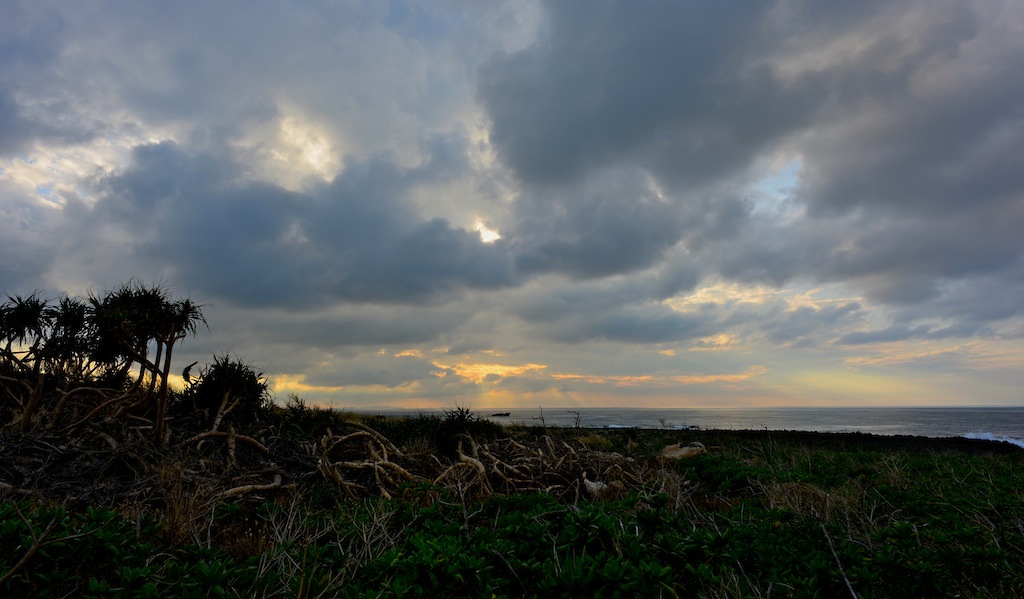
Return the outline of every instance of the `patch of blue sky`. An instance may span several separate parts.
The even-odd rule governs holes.
[[[791,216],[799,210],[794,198],[803,166],[802,159],[793,159],[755,182],[752,188],[752,209],[754,213],[782,217]]]
[[[64,201],[61,192],[53,183],[43,183],[35,186],[34,191],[37,197],[44,202],[56,206],[64,206]]]

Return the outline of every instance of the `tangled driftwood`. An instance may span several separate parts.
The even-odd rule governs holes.
[[[315,443],[279,434],[272,428],[250,435],[238,433],[229,422],[226,431],[214,430],[182,435],[166,448],[157,448],[143,429],[149,423],[113,422],[84,425],[74,436],[0,436],[0,496],[33,493],[59,500],[112,505],[153,502],[162,506],[179,493],[197,493],[216,500],[265,500],[284,490],[308,489],[326,484],[335,487],[343,497],[398,497],[412,484],[436,493],[447,491],[463,498],[481,499],[497,494],[536,492],[552,494],[566,502],[623,497],[628,491],[650,486],[659,477],[670,476],[663,456],[642,460],[590,448],[580,440],[561,441],[544,434],[527,442],[510,437],[480,442],[464,432],[455,434],[456,452],[448,459],[433,451],[401,449],[380,432],[359,422],[339,422]],[[173,472],[174,488],[169,487],[167,472]]]
[[[353,423],[353,427],[359,429],[354,432],[338,436],[329,429],[319,444],[323,449],[318,464],[319,471],[329,480],[333,481],[346,495],[353,497],[370,492],[371,488],[384,497],[390,498],[393,490],[402,483],[417,480],[415,476],[390,459],[402,457],[402,452],[381,434],[370,428],[360,424]]]
[[[446,464],[433,454],[409,455],[387,442],[383,436],[363,425],[358,430],[342,435],[330,433],[321,440],[322,453],[318,463],[319,470],[326,479],[332,481],[348,496],[373,495],[392,498],[406,482],[424,482],[451,490],[465,497],[485,498],[497,493],[540,492],[554,494],[566,501],[575,502],[583,498],[601,499],[622,496],[630,489],[642,486],[648,482],[655,464],[624,457],[617,453],[590,450],[581,444],[575,447],[566,442],[556,442],[547,434],[527,444],[508,437],[481,444],[467,434],[456,434],[456,456]]]

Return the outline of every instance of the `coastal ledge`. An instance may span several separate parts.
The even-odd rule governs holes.
[[[973,454],[989,453],[1011,455],[1024,455],[1024,449],[1006,441],[960,437],[930,437],[907,435],[886,435],[858,432],[831,432],[788,430],[767,430],[699,429],[681,430],[626,428],[591,428],[586,430],[601,434],[648,434],[666,438],[702,442],[707,446],[755,442],[767,443],[780,442],[811,445],[824,449],[840,450],[853,447],[872,450],[954,452]]]
[[[872,451],[960,453],[974,455],[988,454],[1012,456],[1024,456],[1024,447],[1000,440],[964,437],[932,437],[909,435],[885,435],[873,433],[844,431],[840,432],[829,431],[726,429],[687,429],[681,430],[632,427],[569,427],[555,426],[543,427],[528,426],[522,427],[530,436],[541,434],[545,431],[555,437],[574,436],[582,433],[613,438],[619,441],[632,440],[647,448],[648,453],[665,443],[698,441],[710,447],[727,445],[783,443],[789,445],[796,444],[836,451],[859,449]]]

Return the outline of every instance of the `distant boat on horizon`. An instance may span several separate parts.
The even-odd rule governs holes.
[[[511,413],[509,412],[498,412],[500,413],[494,413],[490,415],[493,417],[510,417]]]

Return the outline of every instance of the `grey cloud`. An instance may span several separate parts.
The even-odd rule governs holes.
[[[825,280],[845,280],[862,287],[870,298],[906,310],[908,320],[931,318],[971,319],[968,314],[980,311],[999,321],[1013,312],[987,305],[1005,306],[1001,300],[1015,288],[1024,248],[1020,232],[1024,226],[1024,173],[1017,158],[1023,154],[1024,84],[1016,74],[1024,56],[1019,30],[1024,14],[985,3],[945,3],[937,5],[895,4],[894,18],[862,36],[873,41],[860,59],[847,61],[829,75],[835,90],[831,104],[832,124],[807,132],[804,138],[804,168],[797,194],[810,210],[793,244],[817,237],[817,251],[804,262],[804,271]],[[911,326],[887,332],[895,336],[973,335],[988,330],[982,322],[932,329]],[[973,296],[973,306],[956,298],[980,280],[987,280],[988,297]],[[809,232],[815,229],[832,230],[833,244]]]
[[[838,330],[844,330],[863,322],[864,312],[859,302],[846,302],[840,304],[821,307],[802,306],[788,311],[777,311],[768,318],[763,318],[755,325],[774,344],[797,346],[821,346]]]
[[[708,319],[698,315],[679,313],[658,302],[649,301],[648,297],[661,283],[656,274],[645,276],[639,275],[591,284],[576,284],[569,286],[542,286],[543,282],[527,290],[508,308],[532,327],[533,335],[564,343],[576,343],[591,340],[608,340],[633,344],[678,341],[709,334],[712,324]]]
[[[478,93],[492,120],[491,139],[507,162],[527,181],[557,181],[575,177],[591,169],[632,158],[667,176],[706,180],[725,174],[742,164],[767,140],[787,129],[802,113],[800,102],[777,102],[778,86],[760,74],[742,71],[744,54],[759,37],[758,22],[769,3],[658,3],[638,5],[630,2],[548,2],[549,30],[542,40],[517,53],[497,57],[480,68]]]
[[[698,256],[702,258],[709,269],[718,272],[731,279],[751,283],[761,283],[780,286],[804,271],[810,261],[820,254],[816,251],[830,247],[829,240],[823,240],[816,230],[793,230],[762,218],[750,222],[740,237],[725,239],[705,239],[700,243]]]
[[[951,326],[925,325],[908,326],[899,324],[880,329],[846,333],[836,340],[837,345],[856,345],[894,342],[917,339],[938,340],[944,339],[968,337],[978,333],[978,329],[966,322]]]
[[[940,285],[941,293],[932,303],[930,307],[938,316],[951,320],[973,323],[977,326],[1024,316],[1024,304],[1021,300],[1024,296],[1024,259],[1020,259],[1013,268],[1005,271],[977,276]],[[914,317],[914,310],[905,310],[900,313],[902,318],[909,319]]]
[[[993,289],[1001,285],[1008,290],[1024,250],[1019,232],[1024,225],[1024,213],[1019,205],[1009,203],[976,206],[972,209],[915,216],[862,210],[852,214],[808,217],[781,222],[762,216],[753,217],[745,223],[741,234],[733,238],[710,240],[696,252],[697,259],[708,268],[736,280],[780,286],[800,277],[826,282],[845,282],[861,290],[869,299],[897,308],[905,306],[920,313],[930,309],[961,280],[968,287],[975,278],[986,278]],[[993,292],[990,300],[975,298],[982,306],[1003,296],[1004,292]]]
[[[624,308],[611,313],[571,317],[552,326],[549,336],[556,341],[574,343],[596,339],[642,344],[680,341],[706,335],[708,331],[703,320],[677,313],[667,308],[650,306],[648,307]]]
[[[0,87],[0,157],[7,156],[21,158],[32,155],[30,151],[34,143],[43,143],[61,145],[69,145],[85,142],[93,138],[101,126],[80,115],[63,99],[55,99],[49,102],[37,105],[27,105],[16,100],[11,93]]]
[[[965,279],[1008,270],[1021,259],[1024,248],[1019,233],[1024,223],[1020,210],[1006,210],[1000,207],[978,207],[964,214],[941,213],[919,218],[858,219],[859,224],[836,236],[844,240],[842,248],[823,255],[824,259],[817,266],[820,276],[860,280],[871,297],[893,304],[918,303],[931,298],[942,291],[941,282],[949,280]]]
[[[839,117],[838,126],[817,131],[806,140],[807,158],[801,194],[816,212],[845,211],[861,205],[881,207],[896,213],[931,214],[937,211],[958,212],[991,202],[1004,202],[1024,185],[1024,176],[1012,157],[1024,150],[1022,136],[1012,134],[1024,124],[1021,99],[1024,85],[1016,75],[1024,50],[1014,30],[1002,31],[996,22],[978,23],[982,16],[971,11],[964,2],[929,12],[936,21],[912,31],[892,31],[877,38],[879,60],[873,65],[869,56],[857,64],[864,71],[894,78],[892,91],[871,80],[851,82],[865,77],[863,72],[849,73],[849,66],[833,74],[833,85],[838,88],[832,111]],[[902,47],[885,47],[899,39]]]
[[[120,223],[139,236],[135,249],[141,257],[173,269],[182,284],[243,305],[316,305],[335,301],[413,303],[437,301],[463,289],[504,287],[515,281],[503,242],[484,244],[476,233],[456,228],[442,218],[423,219],[406,200],[410,187],[423,180],[423,172],[403,170],[385,158],[352,163],[335,182],[309,193],[295,193],[267,184],[250,183],[236,179],[237,167],[227,159],[192,154],[171,143],[136,148],[134,166],[106,181],[103,198],[95,209],[96,218]]]
[[[20,151],[26,141],[32,137],[32,125],[21,117],[19,107],[5,90],[0,87],[0,155],[13,155]]]
[[[60,35],[63,30],[63,20],[50,15],[36,15],[32,9],[31,3],[14,0],[0,9],[0,56],[5,57],[0,63],[0,156],[18,154],[37,138],[53,138],[56,132],[52,124],[58,120],[38,120],[27,113],[29,109],[19,101],[18,96],[26,96],[21,88],[25,80],[39,82],[39,73],[55,60],[63,46]],[[37,111],[42,103],[33,98],[25,98]]]
[[[915,336],[920,336],[921,329],[911,329],[905,326],[893,326],[882,329],[867,331],[858,331],[847,333],[835,341],[840,345],[855,345],[884,342],[900,341]]]
[[[1010,271],[1023,255],[1020,194],[1024,187],[1022,113],[1023,82],[1016,74],[1024,55],[1018,32],[1020,11],[979,3],[906,1],[861,3],[854,8],[798,2],[643,5],[621,2],[547,4],[548,27],[534,44],[518,52],[498,56],[479,67],[478,97],[491,118],[491,141],[524,185],[517,205],[520,248],[516,263],[527,272],[556,272],[578,278],[601,277],[639,270],[660,262],[677,243],[688,249],[704,273],[778,286],[798,278],[848,282],[882,304],[937,310],[949,282]],[[793,215],[785,220],[754,214],[725,179],[749,180],[759,159],[782,150],[802,159]],[[651,203],[639,172],[648,172],[665,191],[665,202]]]
[[[991,338],[1018,338],[1024,331],[1012,324],[1024,315],[1024,304],[1019,299],[1024,296],[1024,261],[1019,261],[1014,267],[1000,272],[938,282],[933,287],[931,297],[921,304],[902,307],[894,312],[892,325],[882,330],[868,331],[840,338],[842,343],[859,343],[875,341],[896,341],[906,339],[935,339],[962,338],[976,336]]]
[[[298,313],[262,312],[252,317],[261,321],[260,336],[301,347],[313,347],[334,352],[353,347],[413,346],[436,341],[441,336],[458,328],[463,323],[463,315],[455,308],[436,307],[406,308],[391,306],[364,306],[345,307],[322,313],[318,312]],[[251,320],[246,323],[239,323],[237,327],[251,326]]]
[[[558,273],[580,279],[600,277],[642,269],[656,264],[681,237],[681,216],[669,199],[659,196],[641,172],[632,169],[603,174],[579,185],[541,189],[529,188],[522,193],[516,205],[516,266],[526,274]]]
[[[354,385],[364,386],[375,385],[393,388],[421,381],[430,381],[441,370],[429,360],[412,356],[393,357],[374,355],[368,356],[362,355],[355,358],[332,364],[327,367],[311,368],[306,374],[303,381],[307,384],[330,387]]]
[[[251,134],[275,117],[297,114],[310,119],[327,139],[343,142],[346,151],[363,157],[384,146],[414,153],[422,131],[447,130],[468,105],[471,94],[469,64],[491,47],[486,29],[464,27],[465,12],[415,2],[303,4],[230,0],[216,5],[186,0],[172,4],[98,2],[74,7],[53,3],[20,3],[0,27],[0,48],[5,59],[0,74],[10,73],[12,90],[45,103],[71,106],[79,129],[90,114],[110,120],[95,126],[109,132],[130,125],[144,125],[143,138],[153,131],[173,130],[175,140],[194,148],[216,149],[219,145],[252,142]],[[487,29],[498,26],[489,8],[468,9]],[[400,16],[404,12],[428,19],[416,22]],[[47,116],[70,116],[51,111]]]
[[[0,179],[0,298],[5,293],[28,293],[37,289],[45,289],[45,275],[57,253],[53,246],[42,233],[50,231],[54,225],[53,210],[36,205],[30,198],[23,197],[20,192]]]

